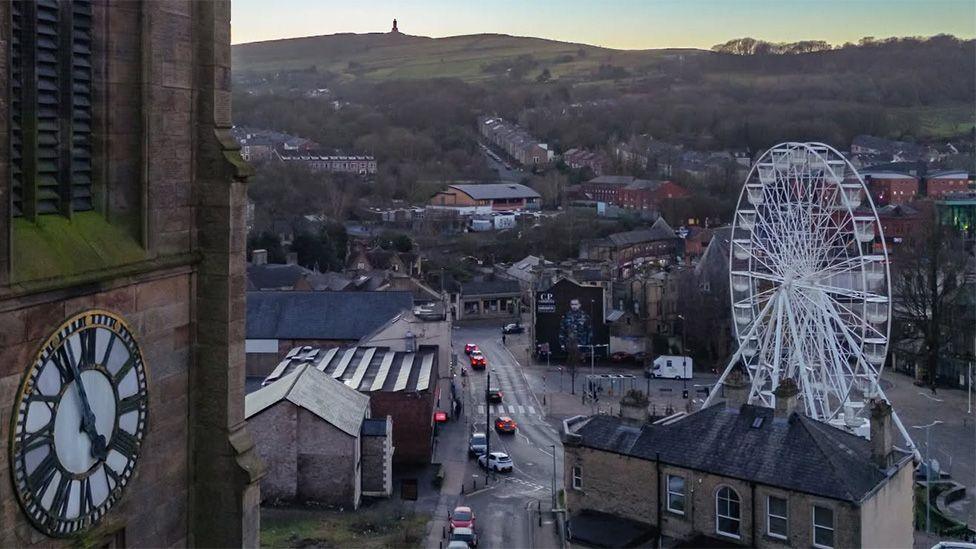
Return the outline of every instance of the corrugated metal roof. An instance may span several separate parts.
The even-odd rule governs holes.
[[[387,347],[375,347],[357,346],[324,350],[307,347],[298,348],[291,358],[284,359],[265,380],[264,385],[270,385],[304,365],[309,364],[320,372],[352,389],[362,392],[384,391],[389,392],[399,391],[420,392],[431,390],[432,378],[436,375],[437,351],[435,346],[423,346],[416,352],[393,351]]]
[[[524,185],[515,183],[500,183],[496,184],[466,184],[450,185],[450,187],[461,191],[467,194],[476,200],[506,199],[511,198],[523,198],[536,199],[541,198],[540,194],[534,190]]]

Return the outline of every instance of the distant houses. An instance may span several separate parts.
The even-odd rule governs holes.
[[[478,120],[479,133],[490,143],[503,151],[521,165],[530,167],[546,165],[553,160],[554,154],[549,146],[530,135],[516,124],[507,121],[499,117],[480,116]]]
[[[589,199],[628,209],[658,212],[666,200],[685,198],[691,195],[686,189],[670,181],[662,181],[639,179],[631,176],[605,175],[588,180],[580,185],[580,191]]]
[[[272,159],[288,164],[304,166],[310,170],[316,172],[345,173],[363,175],[374,175],[377,171],[377,162],[373,156],[365,155],[351,155],[333,154],[320,150],[292,150],[281,148],[275,148],[272,152]]]
[[[372,155],[349,155],[336,151],[326,151],[317,143],[309,139],[271,130],[244,127],[240,126],[233,129],[233,134],[241,146],[241,156],[245,161],[257,163],[275,161],[296,165],[302,165],[313,172],[344,173],[363,175],[374,175],[377,171],[377,162]]]

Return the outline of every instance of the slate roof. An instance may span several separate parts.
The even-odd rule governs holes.
[[[642,229],[612,234],[607,237],[611,244],[619,247],[648,242],[662,240],[674,239],[678,238],[671,227],[667,224],[663,217],[659,217],[650,229]]]
[[[353,437],[358,437],[369,408],[369,397],[339,382],[308,364],[302,364],[281,378],[245,396],[245,418],[248,419],[278,403],[286,400],[312,413]]]
[[[268,386],[277,385],[278,381],[307,365],[350,388],[363,393],[376,391],[389,392],[423,392],[432,390],[437,372],[437,346],[423,346],[416,352],[393,351],[388,347],[374,347],[358,346],[326,349],[306,346],[293,348],[262,383]]]
[[[387,427],[388,421],[384,418],[371,418],[364,421],[362,428],[362,434],[365,436],[383,436],[387,435]]]
[[[582,437],[580,445],[649,460],[659,458],[663,463],[844,501],[859,502],[887,479],[887,474],[873,464],[868,440],[799,414],[794,414],[787,418],[774,418],[772,409],[748,405],[734,411],[717,404],[668,425],[636,425],[631,421],[609,416],[593,416],[573,431]],[[900,465],[910,459],[910,454],[896,451],[896,462]],[[758,428],[751,427],[760,420]]]
[[[460,284],[460,292],[462,296],[479,295],[512,294],[518,294],[520,291],[519,281],[502,279],[465,282]]]
[[[495,184],[466,184],[450,185],[450,188],[459,190],[467,194],[476,200],[506,199],[517,198],[537,199],[542,197],[539,193],[532,189],[524,185],[515,183],[497,183]]]
[[[292,288],[299,281],[312,272],[300,265],[292,264],[269,264],[258,265],[252,264],[247,265],[248,290],[263,290],[286,289]]]
[[[289,339],[358,340],[404,310],[411,310],[413,303],[411,292],[342,292],[320,291],[307,292],[297,291],[247,292],[247,314],[246,335],[247,339]]]
[[[635,181],[634,176],[620,175],[602,175],[586,181],[586,183],[601,184],[625,186]]]

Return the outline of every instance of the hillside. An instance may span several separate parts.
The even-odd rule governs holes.
[[[701,50],[618,50],[551,40],[495,34],[485,34],[435,38],[386,33],[340,34],[259,42],[232,46],[234,72],[241,73],[307,69],[313,66],[320,72],[329,72],[340,76],[357,77],[373,80],[451,77],[472,81],[491,79],[495,75],[482,69],[495,63],[512,61],[522,56],[532,56],[536,69],[548,68],[554,77],[589,75],[602,64],[631,68],[654,66],[656,61],[682,54],[702,54]]]

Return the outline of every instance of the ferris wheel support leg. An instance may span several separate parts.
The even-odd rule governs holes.
[[[719,388],[721,387],[731,370],[741,358],[745,346],[740,342],[739,347],[730,360],[726,368],[712,389],[702,406],[703,409],[709,406],[713,400]],[[746,341],[753,336],[760,321],[768,312],[772,304],[776,300],[770,299],[760,313],[754,320],[752,326],[745,336]]]

